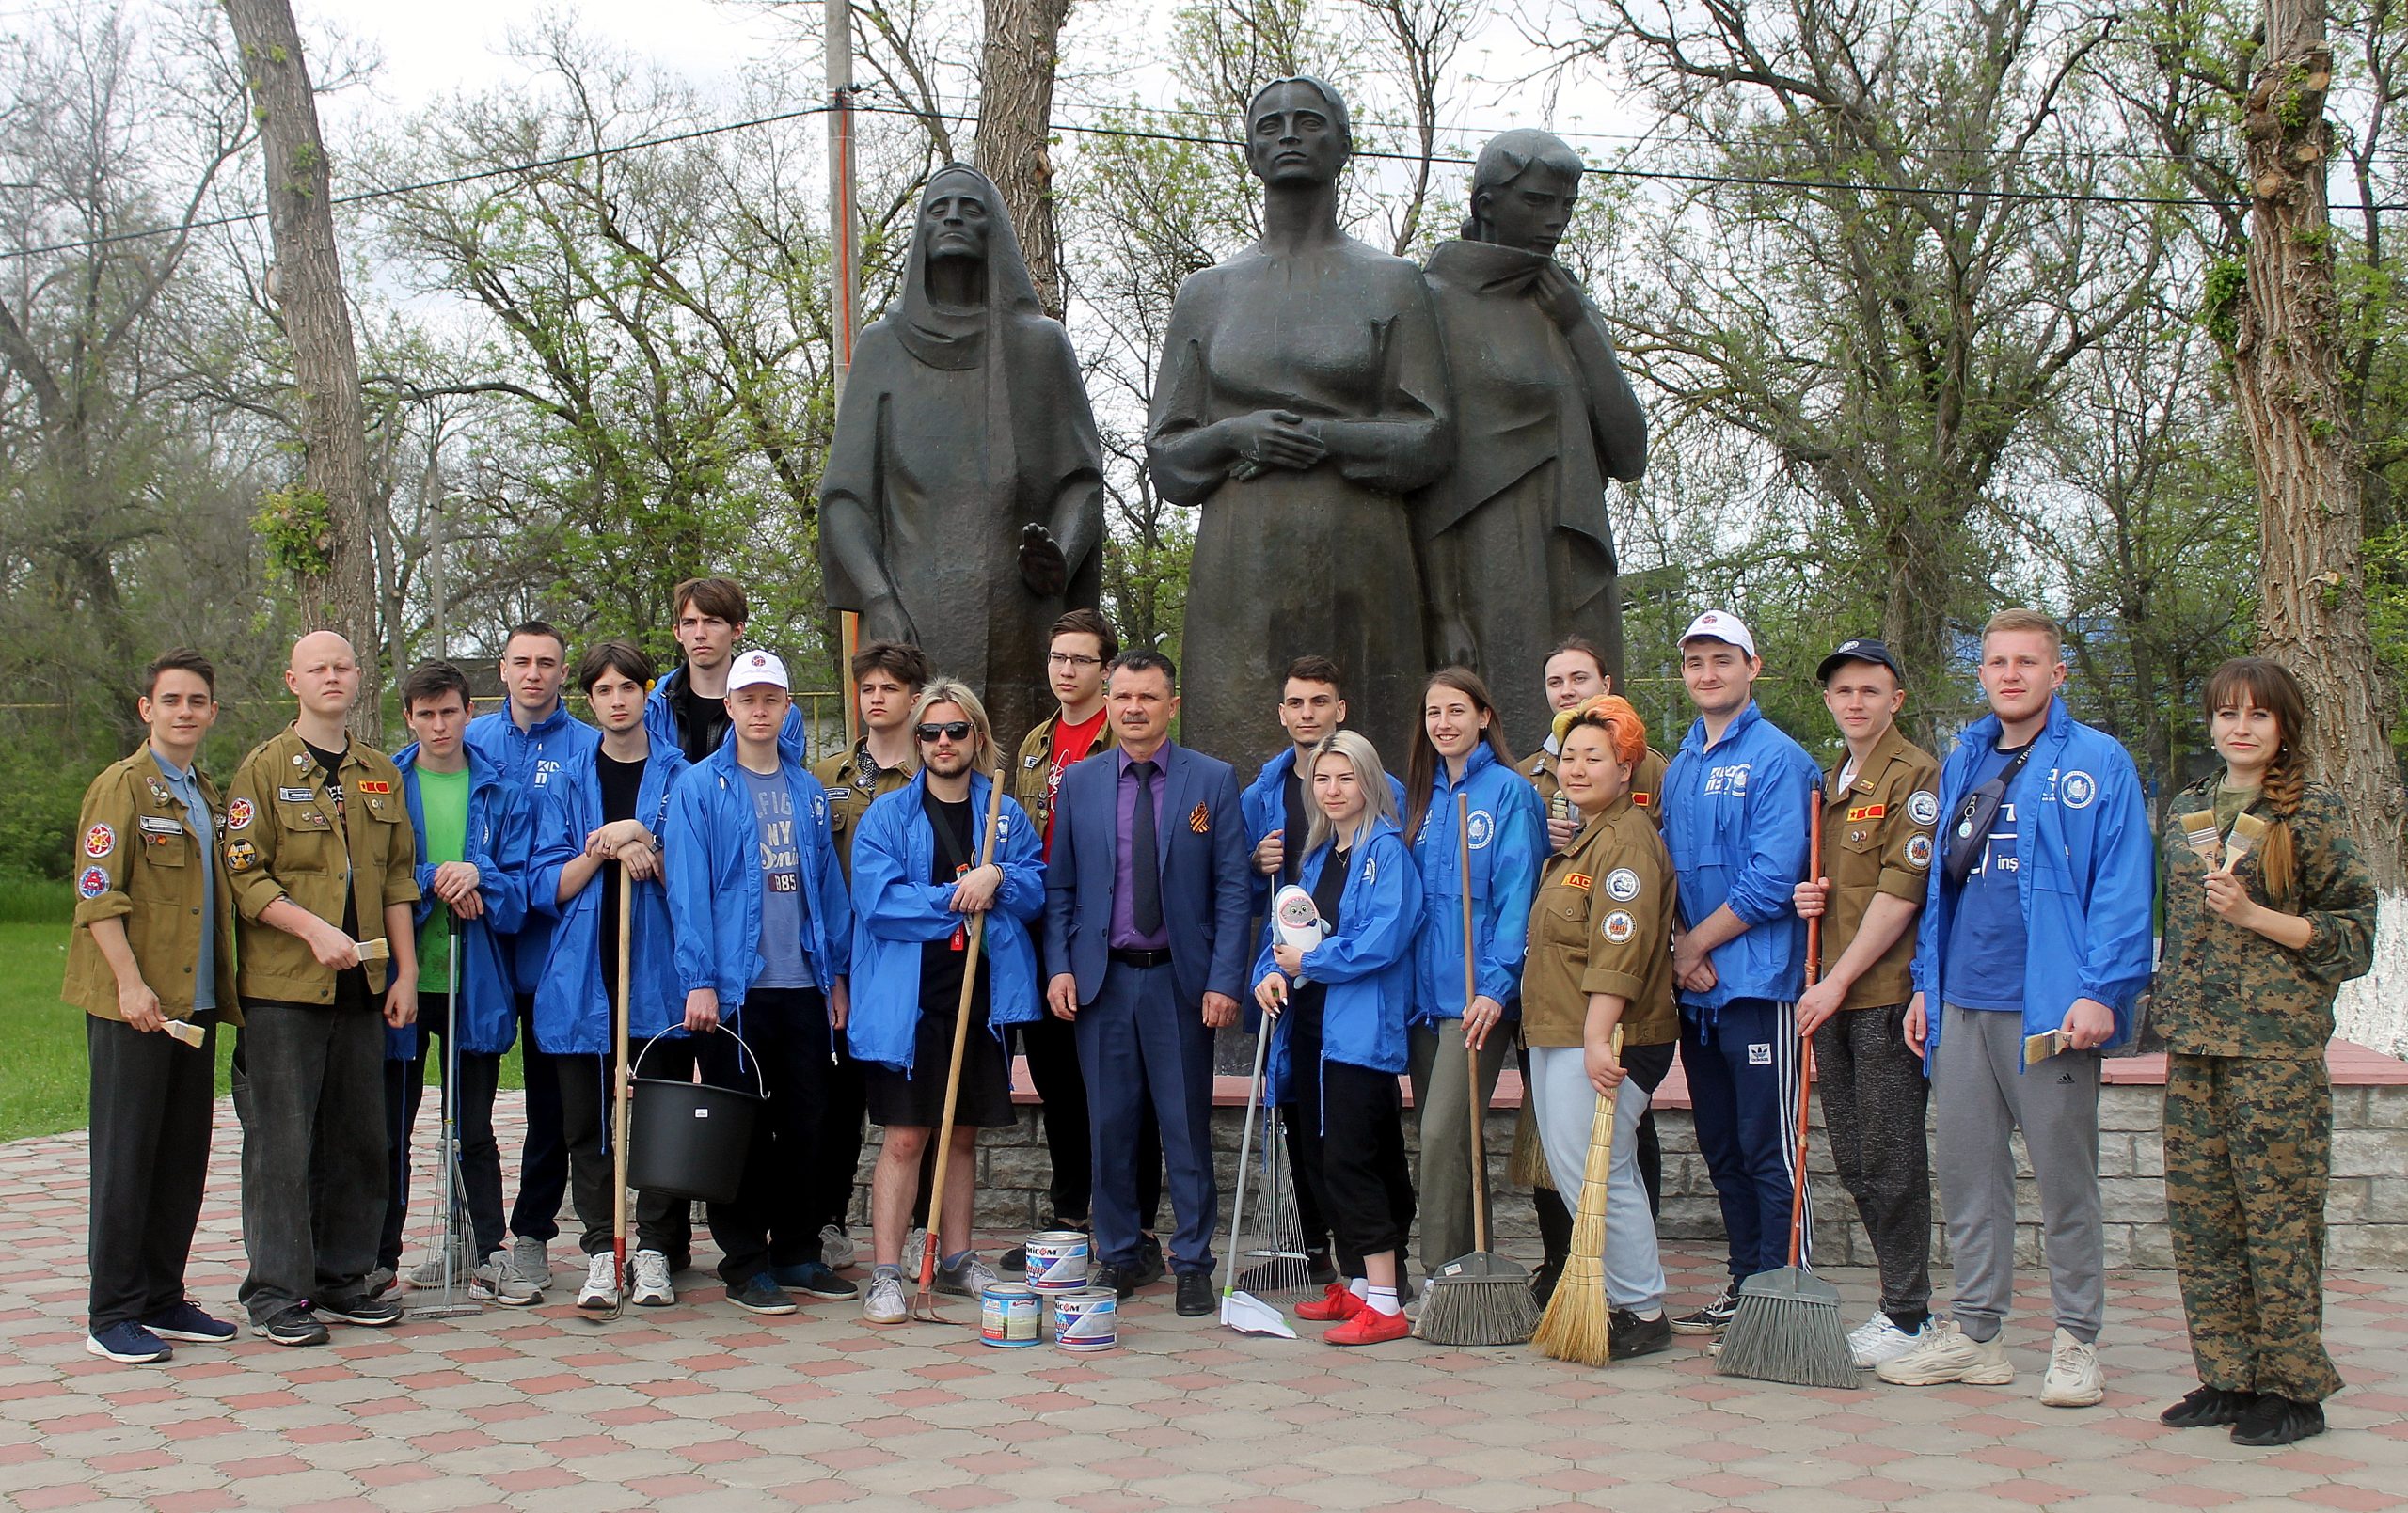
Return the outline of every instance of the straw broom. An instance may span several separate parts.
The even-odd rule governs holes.
[[[1485,1107],[1481,1095],[1480,1053],[1466,1033],[1465,1044],[1476,1252],[1447,1262],[1431,1276],[1415,1334],[1436,1344],[1492,1346],[1515,1345],[1530,1339],[1538,1321],[1529,1270],[1490,1252],[1484,1131]],[[1456,795],[1458,854],[1464,936],[1465,1010],[1467,1017],[1475,992],[1474,929],[1466,794]]]
[[[1751,1275],[1741,1285],[1735,1310],[1716,1360],[1718,1375],[1805,1385],[1855,1389],[1861,1384],[1846,1334],[1837,1289],[1801,1268],[1806,1189],[1806,1150],[1814,1071],[1812,1038],[1801,1037],[1801,1064],[1788,1267]],[[1818,781],[1812,793],[1809,875],[1820,879],[1822,788]],[[1819,976],[1820,917],[1807,921],[1805,983],[1811,987]]]
[[[1552,1358],[1594,1366],[1606,1365],[1610,1359],[1609,1307],[1606,1295],[1604,1257],[1607,1237],[1608,1193],[1618,1098],[1601,1095],[1597,1100],[1578,1198],[1570,1250],[1555,1291],[1531,1340],[1533,1347]],[[1623,1031],[1618,1024],[1612,1034],[1611,1051],[1619,1062]]]

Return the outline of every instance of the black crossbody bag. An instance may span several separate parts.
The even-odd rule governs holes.
[[[2024,745],[1998,774],[1969,791],[1958,805],[1949,835],[1944,869],[1949,885],[1961,888],[1988,844],[1988,835],[2010,784],[2037,745],[2036,739]]]

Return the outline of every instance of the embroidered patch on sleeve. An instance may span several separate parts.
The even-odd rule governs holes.
[[[83,849],[86,856],[94,859],[103,859],[113,852],[118,842],[114,828],[105,822],[90,826],[84,838]]]
[[[78,880],[78,891],[80,896],[87,900],[99,897],[109,890],[110,878],[105,870],[95,866],[85,869],[80,875]]]

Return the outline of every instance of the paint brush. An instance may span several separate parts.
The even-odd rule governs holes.
[[[2180,819],[2187,847],[2213,868],[2218,865],[2223,848],[2223,839],[2212,810],[2183,814]]]
[[[2222,871],[2228,875],[2233,872],[2240,860],[2255,849],[2269,829],[2269,823],[2261,816],[2244,812],[2237,817],[2225,845]]]

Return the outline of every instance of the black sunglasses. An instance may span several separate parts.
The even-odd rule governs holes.
[[[942,737],[958,742],[968,739],[974,728],[968,721],[953,721],[943,724],[921,724],[916,727],[916,737],[922,743],[933,743]]]

